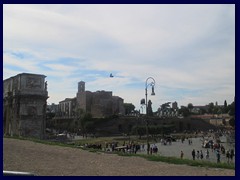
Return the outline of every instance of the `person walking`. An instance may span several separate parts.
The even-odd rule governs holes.
[[[234,153],[234,149],[231,149],[230,154],[231,163],[233,161]]]
[[[142,144],[142,151],[145,151],[145,147],[144,146],[146,145]]]
[[[147,154],[149,154],[150,150],[150,143],[148,143],[147,146]]]
[[[184,154],[182,150],[180,155],[181,159],[183,159]]]
[[[217,162],[218,163],[220,163],[220,150],[218,149],[216,149]]]
[[[228,149],[226,153],[227,163],[229,163],[230,157],[230,151]]]
[[[209,150],[207,148],[206,153],[206,159],[209,159]]]
[[[193,149],[192,154],[193,160],[195,160],[195,154],[196,156],[195,149]]]
[[[200,151],[200,155],[201,161],[203,158],[203,153],[201,149]]]
[[[200,156],[199,150],[197,150],[197,153],[196,156],[198,160]]]

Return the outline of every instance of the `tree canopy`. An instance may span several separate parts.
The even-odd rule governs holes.
[[[170,108],[170,103],[172,102],[168,102],[161,105],[161,110],[165,111],[166,109]]]
[[[125,114],[128,115],[129,114],[135,110],[135,106],[131,103],[124,103],[123,105],[125,109]]]
[[[188,109],[191,111],[193,108],[194,107],[192,103],[189,103],[188,105]]]
[[[182,106],[179,110],[179,114],[181,114],[185,117],[189,116],[190,114],[189,109],[186,107]]]

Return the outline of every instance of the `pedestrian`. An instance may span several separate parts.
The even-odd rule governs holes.
[[[184,143],[185,138],[183,136],[181,139],[182,144],[183,143]]]
[[[196,156],[195,152],[195,149],[193,149],[192,154],[193,160],[195,160],[195,154]]]
[[[149,154],[150,148],[150,144],[148,142],[147,147],[147,154]]]
[[[203,158],[203,153],[201,149],[200,151],[200,155],[201,161]]]
[[[213,153],[214,148],[214,144],[211,144],[211,149]]]
[[[230,151],[228,149],[226,153],[227,163],[229,163],[230,157]]]
[[[181,159],[183,159],[184,154],[182,150],[180,155]]]
[[[146,145],[142,144],[142,151],[146,151],[145,150],[144,146]]]
[[[198,160],[200,156],[199,150],[197,150],[197,155],[196,156]]]
[[[157,155],[158,149],[158,148],[156,144],[154,144],[153,149],[153,153],[156,153]]]
[[[234,149],[231,149],[230,153],[230,157],[231,161],[232,162],[234,154]]]
[[[112,151],[112,153],[115,149],[115,144],[113,142],[111,147]]]
[[[209,150],[207,148],[206,153],[206,159],[209,159]]]
[[[220,150],[218,149],[216,149],[217,162],[218,163],[220,163]]]

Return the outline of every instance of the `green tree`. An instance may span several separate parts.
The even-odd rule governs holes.
[[[181,120],[179,123],[179,131],[182,132],[183,130],[183,122]]]
[[[224,103],[223,112],[226,113],[227,113],[227,101],[225,99]]]
[[[166,103],[162,103],[164,104],[160,105],[160,108],[163,113],[170,111],[170,103],[172,102],[168,102]]]
[[[134,126],[132,131],[134,132],[132,133],[139,135],[139,139],[141,139],[141,138],[145,133],[146,135],[146,126]]]
[[[121,132],[123,131],[122,124],[119,124],[118,127],[118,131]]]
[[[202,114],[202,115],[206,113],[207,112],[204,108],[200,108],[200,114]]]
[[[191,112],[192,112],[193,107],[194,107],[192,103],[189,103],[187,107],[188,107],[190,113]]]
[[[132,131],[133,125],[131,124],[129,124],[127,129],[129,136]]]
[[[222,111],[221,107],[217,106],[214,106],[213,109],[213,114],[221,114],[222,112]]]
[[[214,108],[214,103],[212,101],[210,104],[209,102],[208,109],[208,113],[213,114]]]
[[[166,124],[165,126],[164,124],[162,128],[163,132],[162,131],[163,135],[165,134],[169,134],[173,132],[173,130],[175,127],[175,125],[173,124]],[[160,125],[160,127],[161,127],[161,126]]]
[[[124,103],[123,105],[125,109],[125,114],[127,115],[131,113],[131,112],[135,110],[135,106],[131,103]]]
[[[179,114],[182,114],[182,116],[186,117],[190,115],[189,109],[186,107],[182,106],[179,110]]]
[[[54,119],[53,118],[55,117],[55,113],[53,112],[47,111],[46,114],[46,128],[56,128],[54,124]]]
[[[168,102],[161,105],[161,110],[165,111],[166,110],[170,108],[170,103],[172,102]]]
[[[235,101],[231,103],[228,107],[228,114],[231,116],[235,116]]]
[[[86,134],[93,133],[91,134],[95,134],[95,126],[93,121],[86,121],[84,125],[85,126],[85,130]]]
[[[83,136],[87,137],[87,133],[86,126],[85,127],[86,122],[88,122],[92,120],[92,115],[90,113],[86,113],[83,109],[78,108],[76,111],[76,120],[78,127],[81,131],[82,136],[85,137]]]
[[[157,130],[157,126],[155,126],[151,125],[150,127],[149,125],[149,134],[153,137],[157,135],[158,134]]]

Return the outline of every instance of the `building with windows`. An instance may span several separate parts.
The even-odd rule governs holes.
[[[93,117],[99,117],[97,118],[105,117],[113,115],[124,114],[124,105],[123,107],[124,100],[121,98],[117,96],[113,96],[111,91],[98,91],[94,92],[88,91],[85,90],[85,82],[81,81],[78,84],[78,91],[76,96],[77,100],[77,107],[87,112],[91,113]]]
[[[58,111],[58,115],[64,118],[71,118],[75,116],[76,104],[76,98],[66,98],[66,99],[60,102],[59,101]]]
[[[67,119],[65,118],[73,119],[77,113],[78,110],[82,110],[84,112],[89,113],[95,118],[100,118],[107,117],[113,115],[124,115],[125,111],[124,106],[123,107],[124,100],[121,98],[117,96],[113,96],[111,91],[98,91],[94,92],[88,91],[85,90],[85,82],[81,81],[78,84],[78,90],[76,94],[76,97],[72,98],[67,98],[64,100],[59,102],[58,109],[55,120],[56,119]]]

